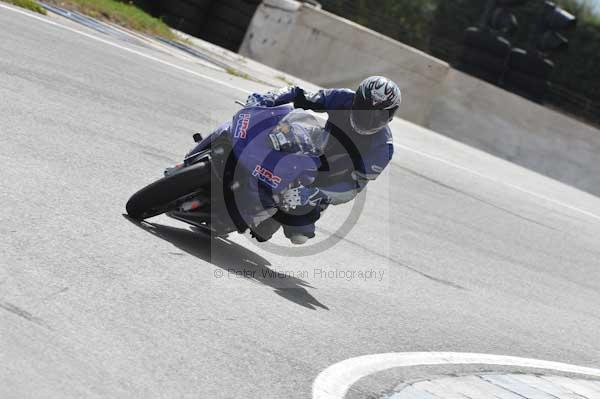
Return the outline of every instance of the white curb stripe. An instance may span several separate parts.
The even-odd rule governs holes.
[[[441,352],[406,352],[402,353],[387,353],[362,356],[344,360],[329,367],[319,374],[313,384],[312,395],[313,399],[343,399],[351,386],[363,377],[382,371],[394,368],[433,365],[486,365],[509,366],[550,370],[592,376],[600,378],[600,369],[577,366],[564,363],[526,358],[488,354]]]

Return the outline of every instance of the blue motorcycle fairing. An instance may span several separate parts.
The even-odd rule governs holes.
[[[239,164],[245,169],[261,184],[269,187],[272,192],[277,193],[296,183],[299,179],[304,180],[314,179],[320,164],[319,158],[302,153],[291,153],[276,151],[269,144],[269,135],[284,117],[295,109],[289,104],[276,107],[266,107],[256,106],[243,108],[234,115],[229,133],[231,140],[234,154]]]

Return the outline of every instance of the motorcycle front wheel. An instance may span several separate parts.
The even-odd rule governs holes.
[[[135,193],[128,201],[126,205],[127,214],[132,218],[136,220],[143,220],[170,211],[176,204],[179,199],[195,192],[204,187],[210,188],[211,176],[211,168],[209,162],[199,162],[199,163],[186,167],[174,174],[165,177],[152,183]]]

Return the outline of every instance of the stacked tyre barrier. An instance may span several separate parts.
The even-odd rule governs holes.
[[[171,27],[191,35],[205,40],[233,51],[237,51],[242,42],[247,29],[254,14],[261,0],[135,0],[134,3],[156,17],[160,18]]]

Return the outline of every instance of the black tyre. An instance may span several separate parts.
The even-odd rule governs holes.
[[[137,220],[141,220],[155,216],[168,211],[168,206],[178,199],[194,192],[203,187],[210,188],[211,174],[210,164],[206,162],[201,162],[187,167],[172,175],[163,178],[145,187],[134,194],[129,200],[126,205],[127,212],[130,217]]]

